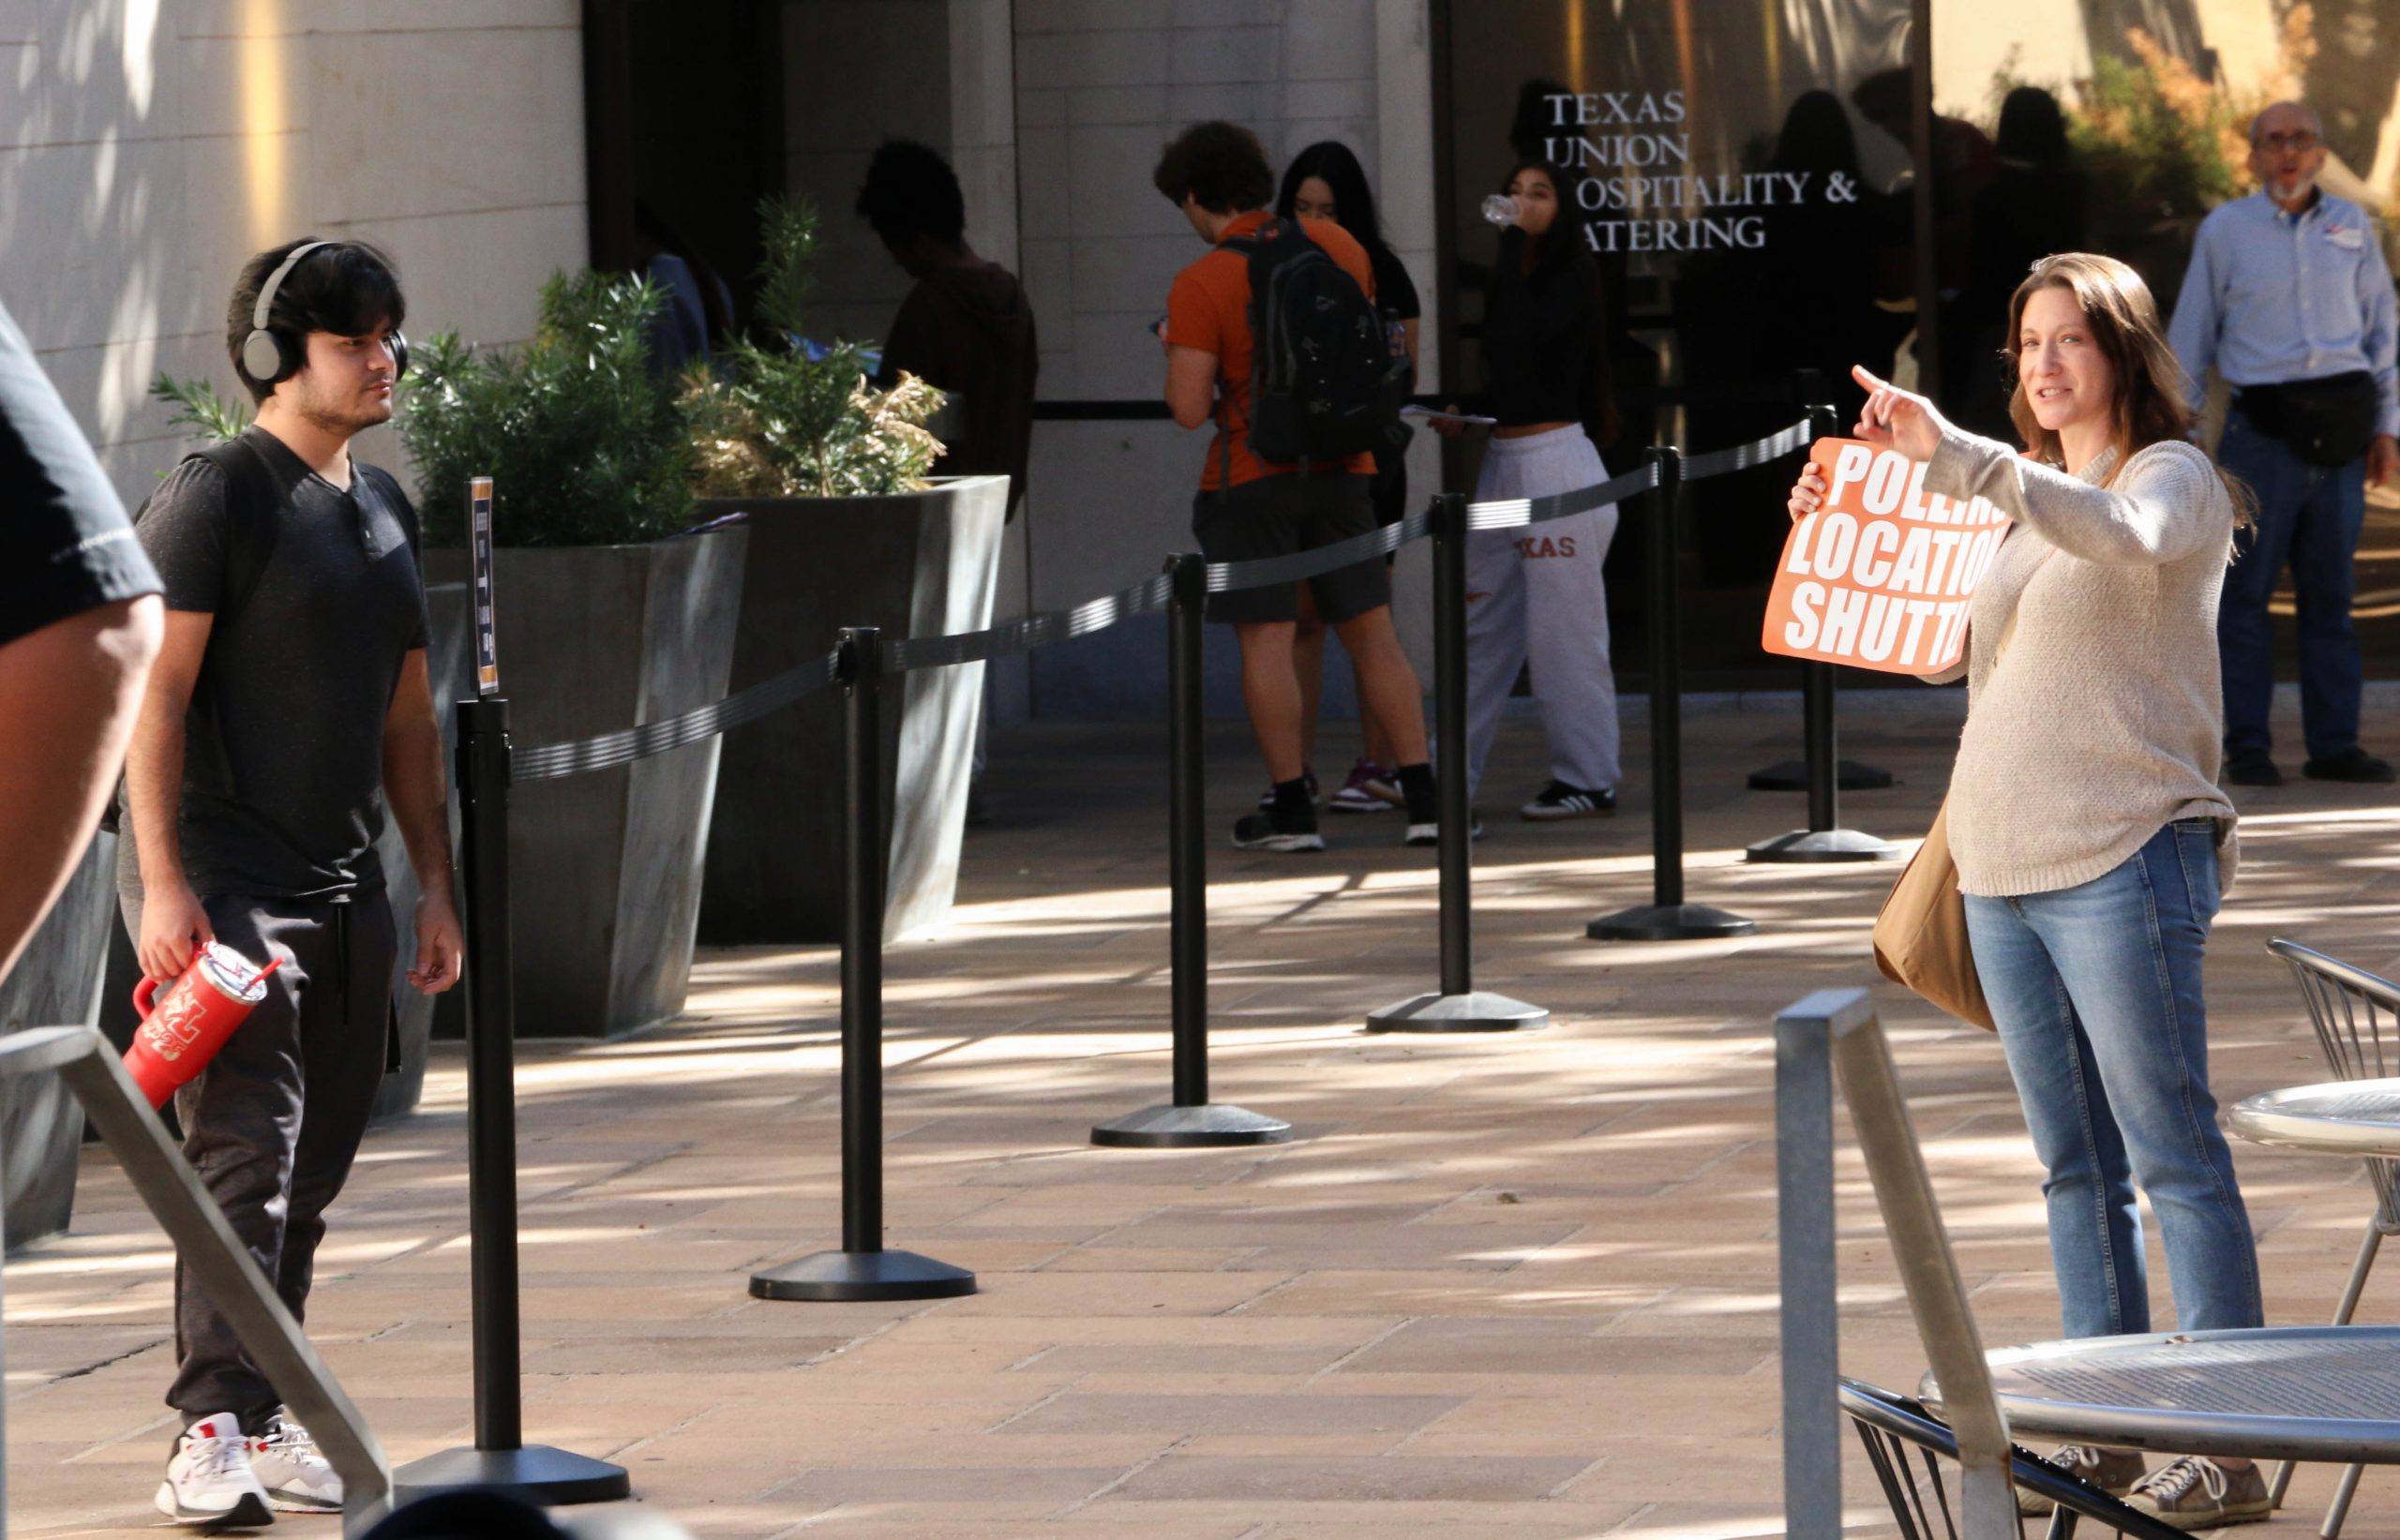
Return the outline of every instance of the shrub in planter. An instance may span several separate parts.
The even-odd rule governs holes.
[[[821,348],[799,341],[817,233],[812,211],[772,200],[761,205],[766,252],[759,312],[781,339],[773,347],[737,342],[720,368],[693,371],[683,387],[704,514],[746,512],[751,543],[732,685],[743,689],[826,651],[842,625],[878,625],[891,637],[962,632],[989,624],[1007,478],[928,479],[941,446],[926,426],[943,395],[912,376],[883,391],[870,386],[863,350],[849,343]],[[839,932],[840,728],[837,697],[821,694],[744,728],[727,741],[717,781],[717,825],[709,847],[700,934],[713,943],[830,940]],[[913,671],[888,683],[898,709],[886,710],[887,934],[896,935],[940,920],[952,899],[983,665]]]
[[[758,314],[779,336],[778,346],[766,347],[743,337],[730,347],[724,368],[698,366],[687,375],[682,403],[690,419],[699,496],[711,499],[779,499],[890,494],[921,490],[941,445],[925,426],[943,402],[942,393],[910,375],[888,391],[870,388],[862,349],[851,342],[819,348],[800,339],[817,239],[814,208],[770,198],[760,204],[766,251]]]
[[[463,485],[469,476],[490,475],[496,483],[495,538],[500,545],[524,546],[616,546],[658,540],[689,525],[693,500],[689,437],[676,404],[652,375],[645,330],[663,301],[643,280],[585,272],[553,276],[544,289],[537,332],[528,344],[509,351],[474,348],[452,333],[437,334],[417,349],[400,432],[428,495],[423,516],[430,546],[465,544]]]
[[[693,516],[691,439],[672,384],[653,376],[645,334],[661,296],[640,280],[589,273],[554,277],[545,288],[535,336],[516,350],[479,349],[445,333],[422,345],[400,431],[420,473],[429,546],[463,542],[467,477],[494,477],[495,625],[503,692],[512,699],[512,740],[529,746],[580,738],[677,714],[723,697],[730,665],[746,532],[737,527],[681,539]],[[673,1017],[684,1000],[719,745],[714,738],[627,767],[518,787],[513,795],[510,847],[518,1029],[527,1036],[614,1036]],[[437,551],[430,569],[447,578],[466,576],[463,552]]]

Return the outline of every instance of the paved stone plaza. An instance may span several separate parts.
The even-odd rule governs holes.
[[[1552,1007],[1554,1028],[1508,1039],[1366,1038],[1362,1013],[1433,980],[1432,853],[1398,848],[1395,817],[1326,819],[1334,848],[1320,858],[1239,856],[1221,837],[1260,779],[1238,725],[1211,729],[1215,1073],[1218,1097],[1290,1117],[1303,1137],[1280,1148],[1187,1154],[1093,1149],[1087,1129],[1166,1094],[1163,736],[1152,727],[1026,729],[999,740],[993,825],[968,837],[957,924],[888,956],[889,1242],[977,1269],[978,1296],[897,1308],[755,1303],[746,1273],[836,1240],[836,956],[825,948],[706,954],[685,1020],[631,1042],[526,1049],[521,1073],[526,1435],[624,1463],[640,1494],[704,1536],[1144,1536],[1150,1540],[1551,1540],[1779,1533],[1770,1016],[1810,988],[1872,980],[1866,930],[1892,868],[1742,867],[1740,847],[1801,822],[1801,798],[1744,790],[1744,771],[1798,751],[1792,702],[1689,719],[1691,896],[1756,917],[1760,934],[1730,943],[1600,946],[1582,939],[1586,919],[1647,899],[1650,848],[1640,727],[1628,735],[1633,793],[1617,819],[1537,828],[1507,813],[1543,781],[1538,732],[1513,723],[1495,755],[1478,867],[1478,982]],[[168,1445],[170,1252],[101,1153],[83,1173],[76,1231],[7,1268],[8,1478],[16,1534],[155,1533],[150,1494]],[[313,1333],[398,1462],[470,1438],[462,1053],[439,1047],[421,1115],[372,1136],[322,1259]],[[2382,973],[2400,965],[2400,796],[2304,784],[2244,796],[2244,861],[2212,953],[2216,1084],[2227,1098],[2322,1076],[2270,935],[2293,935]],[[1994,1043],[1878,986],[1988,1341],[2048,1337],[2057,1327],[2033,1164]],[[2313,1323],[2329,1313],[2372,1201],[2357,1166],[2236,1146],[2262,1244],[2270,1320]],[[1845,800],[1849,823],[1892,836],[1920,831],[1940,796],[1959,699],[1925,692],[1850,711],[1844,749],[1898,771],[1900,787]],[[1842,1165],[1845,1368],[1887,1385],[1911,1385],[1922,1364],[1859,1164]],[[2400,1535],[2400,1476],[2369,1473],[2348,1534]],[[2309,1471],[2276,1531],[2311,1534],[2332,1473]],[[1854,1527],[1891,1527],[1861,1460],[1844,1477]],[[2369,1315],[2392,1320],[2395,1277],[2371,1287]],[[278,1532],[331,1538],[334,1519],[284,1519]]]

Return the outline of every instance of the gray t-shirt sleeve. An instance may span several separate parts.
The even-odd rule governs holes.
[[[167,606],[172,610],[215,614],[222,603],[230,522],[225,472],[205,458],[188,458],[176,467],[161,484],[136,525],[137,535],[163,582]]]

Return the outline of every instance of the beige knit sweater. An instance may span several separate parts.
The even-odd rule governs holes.
[[[1963,892],[2008,897],[2073,887],[2109,873],[2170,820],[2200,815],[2221,819],[2221,887],[2233,881],[2233,806],[2217,785],[2224,720],[2214,623],[2235,521],[2229,497],[2203,451],[2181,441],[2156,443],[2134,455],[2112,479],[2117,452],[2106,451],[2075,476],[2038,463],[1996,441],[1949,427],[1928,468],[1924,489],[1958,499],[1980,493],[2017,520],[1972,600],[1966,669],[1971,703],[1948,794],[1948,833]]]

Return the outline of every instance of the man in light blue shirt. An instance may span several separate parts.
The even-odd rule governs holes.
[[[2354,555],[2362,522],[2366,482],[2388,483],[2400,466],[2400,370],[2395,369],[2395,293],[2377,232],[2359,206],[2317,187],[2326,156],[2320,120],[2306,107],[2287,101],[2263,110],[2252,123],[2250,165],[2260,191],[2213,210],[2201,225],[2168,334],[2197,408],[2211,366],[2235,390],[2217,457],[2258,496],[2257,526],[2241,537],[2222,591],[2218,634],[2227,725],[2225,780],[2242,785],[2279,785],[2268,723],[2274,672],[2269,600],[2288,561],[2293,571],[2300,640],[2304,774],[2319,780],[2390,783],[2394,770],[2359,745],[2362,658],[2350,618]]]

